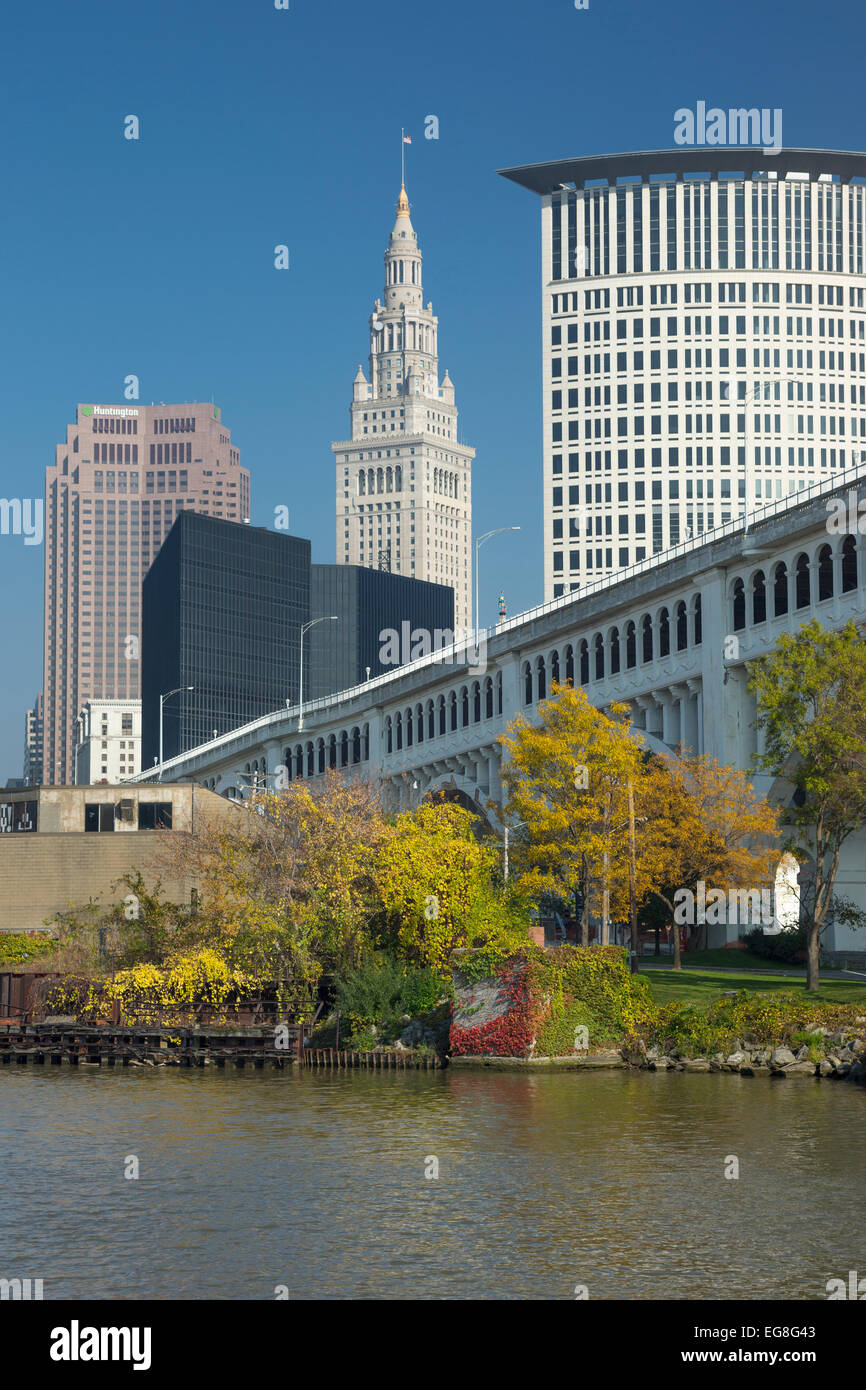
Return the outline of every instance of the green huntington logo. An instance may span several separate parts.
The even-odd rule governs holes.
[[[81,414],[87,417],[92,416],[93,412],[93,407],[88,405],[89,406],[81,406]]]

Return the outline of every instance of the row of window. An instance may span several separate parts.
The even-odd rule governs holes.
[[[847,367],[844,352],[820,350],[818,354],[818,371],[862,373],[866,372],[866,353],[850,353]],[[712,370],[714,361],[712,348],[684,349],[682,370]],[[611,353],[606,353],[585,354],[583,370],[585,376],[611,375]],[[633,353],[630,367],[627,352],[616,352],[616,373],[643,373],[646,369],[645,362],[646,354],[639,349]],[[753,366],[758,369],[781,368],[782,354],[780,348],[753,348]],[[785,354],[785,365],[792,370],[813,370],[814,356],[812,349],[788,349]],[[720,370],[731,370],[730,349],[723,348],[718,350],[717,365]],[[668,371],[679,370],[679,349],[668,349],[666,355],[666,367]],[[656,373],[662,371],[662,352],[654,349],[649,355],[649,370]],[[746,349],[736,349],[736,366],[746,367]],[[577,357],[568,359],[570,376],[577,375]],[[555,357],[552,361],[552,375],[562,378],[562,370],[554,371],[553,364],[562,360]],[[561,339],[556,339],[554,346],[561,346]],[[560,331],[555,326],[553,333]]]
[[[138,419],[133,417],[112,417],[94,416],[92,420],[92,433],[129,434],[138,435]]]
[[[815,320],[810,314],[785,316],[783,331],[781,315],[753,315],[749,329],[746,315],[732,316],[725,314],[718,315],[715,328],[712,314],[687,314],[681,319],[675,316],[667,316],[662,330],[662,317],[649,317],[649,337],[653,339],[698,336],[728,337],[733,336],[746,336],[747,332],[757,336],[779,336],[784,332],[787,337],[814,337],[817,322],[817,337],[858,340],[863,341],[866,334],[863,319],[849,318],[847,334],[844,319],[820,316]],[[645,336],[645,321],[642,316],[631,319],[612,320],[599,318],[583,320],[583,344],[628,340],[642,341]],[[573,323],[568,325],[570,342],[575,343],[579,338],[571,336],[571,329],[579,326]]]
[[[850,461],[845,449],[805,448],[791,446],[788,450],[788,468],[814,467],[817,460],[822,469],[842,469],[858,460],[856,451],[852,451]],[[689,446],[684,449],[682,456],[687,471],[694,467],[712,469],[714,465],[714,446]],[[756,468],[782,467],[782,446],[756,445],[754,449],[754,463]],[[645,470],[646,451],[641,447],[631,452],[627,449],[617,449],[617,467],[619,471],[632,470],[640,472]],[[584,456],[584,472],[594,472],[611,472],[612,450],[587,451]],[[679,447],[671,445],[667,452],[667,468],[674,473],[681,467]],[[723,445],[719,451],[719,466],[729,468],[732,462],[732,449]],[[661,469],[663,456],[661,447],[650,450],[653,471]],[[568,454],[569,474],[578,474],[580,456],[578,452]],[[563,474],[563,455],[553,454],[552,471],[555,477]],[[746,458],[745,446],[739,446],[734,454],[738,469],[744,469]],[[595,503],[601,503],[600,483],[596,483]],[[725,489],[726,480],[722,479],[722,498],[731,495]],[[555,507],[562,504],[562,489],[558,488],[559,500],[554,502]],[[744,496],[744,485],[741,479],[739,495]],[[569,503],[577,501],[569,491]],[[636,482],[636,487],[644,488],[643,482]],[[636,494],[637,500],[643,500],[641,494]],[[611,498],[605,493],[604,501]]]
[[[403,490],[402,465],[396,465],[393,469],[391,466],[375,468],[361,469],[358,474],[358,494],[363,495],[395,491],[399,492]]]
[[[93,491],[115,491],[124,491],[137,492],[139,488],[139,472],[117,473],[96,469],[93,476]],[[147,472],[145,476],[146,492],[183,491],[188,490],[188,470],[183,469],[174,471]],[[231,491],[235,490],[237,485],[232,483],[226,483],[227,489]],[[215,487],[220,490],[223,483],[216,483]]]
[[[114,832],[116,821],[128,819],[123,802],[115,804],[111,803],[85,803],[84,812],[84,831],[89,832]],[[172,826],[172,802],[147,802],[141,801],[138,806],[137,826],[138,830],[170,830]]]
[[[718,303],[745,303],[747,298],[747,282],[719,282],[715,287],[712,281],[679,285],[651,284],[649,288],[649,306],[678,304],[678,292],[683,289],[682,303],[712,303],[714,287],[718,290]],[[616,288],[616,308],[644,307],[644,287],[639,284]],[[781,303],[781,286],[779,282],[756,282],[752,283],[752,303]],[[607,288],[595,288],[583,292],[583,306],[585,313],[611,308],[611,290]],[[845,302],[844,286],[819,284],[817,288],[817,305],[842,307]],[[784,287],[786,304],[813,304],[813,285],[786,283]],[[848,287],[848,307],[861,308],[866,304],[863,287]]]
[[[196,417],[162,417],[153,420],[153,434],[173,433],[196,432]],[[221,437],[222,442],[228,442],[226,435]]]
[[[845,404],[847,387],[844,383],[803,381],[753,381],[718,382],[718,398],[720,402],[745,404],[748,398],[757,406],[763,403],[786,403],[791,407],[801,402],[813,403],[816,389],[819,403]],[[612,405],[614,389],[616,405],[642,405],[646,403],[647,386],[639,381],[628,384],[584,386],[583,409],[601,408]],[[687,402],[712,402],[714,398],[714,381],[699,379],[680,382],[670,379],[666,381],[665,399],[670,403],[679,403],[681,396]],[[866,406],[866,385],[855,385],[848,387],[849,404]],[[663,382],[649,382],[649,403],[661,403],[663,396]],[[568,409],[580,408],[580,387],[569,387],[567,394]],[[561,409],[564,393],[557,389],[553,394],[554,409]],[[568,358],[569,377],[577,374],[576,358]],[[554,379],[561,376],[562,361],[552,363]],[[784,402],[782,395],[783,384],[786,388]]]
[[[110,442],[101,443],[97,441],[93,445],[93,461],[97,463],[129,463],[138,464],[138,444],[125,444]]]
[[[682,419],[682,432],[687,435],[714,433],[714,417],[712,413],[686,412],[681,418],[678,413],[652,414],[649,418],[649,434],[654,437],[679,435]],[[790,419],[786,418],[784,434],[808,434],[844,438],[848,432],[845,416],[792,413]],[[614,438],[613,421],[610,416],[584,416],[582,434],[579,419],[568,421],[568,443]],[[647,433],[645,415],[616,416],[616,438],[625,439],[631,436],[642,439]],[[757,412],[752,423],[755,433],[782,435],[782,415],[766,413],[763,417]],[[746,415],[736,415],[732,429],[730,412],[718,415],[718,434],[743,435],[746,425]],[[866,438],[866,416],[850,420],[850,433],[852,437]],[[552,443],[563,444],[562,423],[553,423]]]

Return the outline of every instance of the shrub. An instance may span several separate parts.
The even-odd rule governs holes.
[[[580,1004],[587,1013],[586,1025],[590,1028],[590,1044],[613,1042],[640,1031],[655,1022],[658,1012],[646,980],[629,972],[626,948],[611,946],[578,947],[566,945],[551,951],[539,951],[534,954],[530,970],[531,986],[535,994],[545,994],[550,998],[550,1021],[564,1015],[569,1004]],[[566,1051],[573,1051],[573,1032]]]
[[[792,993],[764,993],[742,990],[734,996],[716,1000],[703,1011],[692,1006],[668,1005],[661,1010],[657,1025],[653,1032],[655,1041],[686,1056],[706,1056],[718,1052],[730,1052],[737,1043],[762,1045],[784,1043],[807,1043],[816,1060],[820,1060],[819,1044],[813,1030],[817,1025],[836,1026],[852,1021],[863,1006],[823,1004]]]
[[[372,1025],[383,1031],[395,1031],[405,1015],[413,1017],[430,1012],[444,995],[449,997],[453,993],[451,983],[429,967],[406,967],[385,952],[370,952],[357,968],[349,970],[336,984],[336,1003],[348,1021],[353,1036],[361,1034]]]
[[[612,1041],[587,1005],[580,1001],[572,1001],[562,1006],[562,1011],[544,1021],[538,1032],[535,1052],[539,1056],[562,1056],[576,1052],[575,1041],[578,1028],[583,1027],[587,1029],[590,1048],[600,1041]]]
[[[587,948],[565,945],[553,951],[529,946],[503,959],[502,952],[488,950],[462,953],[454,962],[462,981],[471,986],[486,977],[498,977],[504,1013],[482,1026],[452,1029],[452,1049],[462,1054],[528,1055],[534,1036],[536,1056],[558,1056],[574,1054],[575,1030],[582,1025],[589,1031],[589,1048],[617,1042],[652,1025],[659,1015],[646,981],[630,973],[625,948],[593,946]]]
[[[21,965],[50,953],[58,945],[54,938],[44,934],[0,933],[0,968]]]
[[[806,940],[804,932],[799,928],[785,929],[775,935],[767,935],[759,928],[746,934],[745,939],[747,948],[752,954],[761,958],[786,963],[792,962],[798,955],[806,950]]]

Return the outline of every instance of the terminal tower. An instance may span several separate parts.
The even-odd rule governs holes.
[[[377,299],[369,321],[369,376],[359,364],[353,387],[349,440],[332,443],[336,466],[336,562],[363,565],[447,585],[454,589],[456,629],[468,631],[471,619],[471,466],[475,451],[458,442],[458,415],[453,384],[447,372],[439,376],[438,323],[430,302],[423,303],[422,257],[403,185],[386,253],[384,299]]]

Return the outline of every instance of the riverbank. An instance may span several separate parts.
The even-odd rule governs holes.
[[[658,993],[669,978],[649,980],[630,973],[624,950],[614,947],[564,947],[548,952],[524,951],[496,959],[482,953],[467,953],[455,971],[455,1002],[450,1037],[453,1066],[515,1066],[565,1068],[625,1068],[656,1071],[722,1072],[782,1079],[796,1076],[866,1082],[866,1011],[859,986],[827,985],[830,996],[791,992],[788,981],[774,979],[766,989],[754,974],[729,990],[677,971],[670,986],[680,997]],[[848,989],[854,996],[850,1003],[844,1001]]]
[[[805,1046],[796,1053],[783,1046],[763,1048],[755,1051],[737,1051],[729,1056],[719,1053],[710,1058],[673,1056],[662,1053],[657,1048],[603,1052],[594,1055],[509,1057],[505,1056],[462,1056],[451,1058],[450,1066],[463,1070],[493,1069],[503,1071],[547,1069],[561,1071],[630,1070],[655,1072],[724,1073],[781,1080],[793,1077],[821,1080],[844,1080],[866,1085],[866,1043],[856,1038],[861,1045],[855,1052],[850,1045],[835,1045],[833,1051],[817,1063],[811,1060]]]

